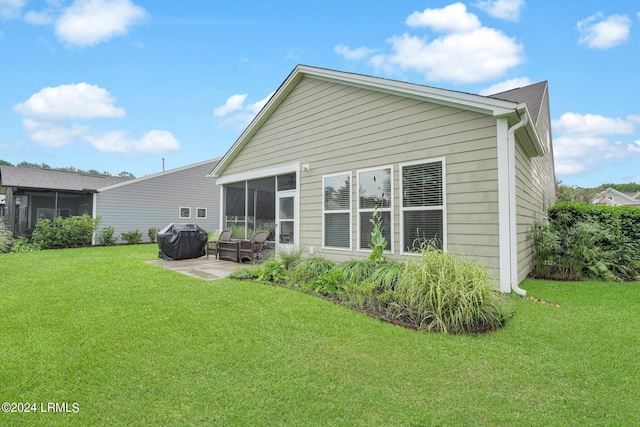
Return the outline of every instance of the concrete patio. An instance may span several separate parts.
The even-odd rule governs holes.
[[[226,277],[243,264],[228,261],[218,260],[212,257],[208,259],[202,256],[201,258],[167,261],[161,259],[149,261],[146,261],[150,264],[178,272],[192,277],[196,277],[205,280],[212,280]]]

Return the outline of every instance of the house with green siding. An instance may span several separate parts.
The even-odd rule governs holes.
[[[555,179],[547,81],[489,96],[484,96],[358,74],[301,65],[294,69],[209,175],[220,188],[220,228],[231,228],[237,237],[249,237],[257,230],[271,230],[277,251],[301,250],[305,256],[318,255],[337,261],[369,257],[373,215],[380,216],[387,243],[386,258],[399,260],[416,254],[417,247],[424,241],[434,241],[440,248],[475,258],[489,269],[500,290],[523,292],[518,285],[531,270],[533,253],[526,235],[532,223],[544,217],[547,208],[555,203]]]

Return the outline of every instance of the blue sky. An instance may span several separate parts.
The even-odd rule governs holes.
[[[118,173],[125,170],[139,177],[161,171],[164,157],[166,170],[222,156],[257,112],[298,63],[480,94],[492,93],[544,80],[549,80],[556,172],[564,184],[590,187],[605,183],[640,182],[640,4],[627,0],[561,2],[548,0],[404,1],[255,1],[45,0],[0,0],[0,158],[15,164],[24,161]]]

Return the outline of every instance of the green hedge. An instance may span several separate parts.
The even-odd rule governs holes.
[[[640,209],[635,207],[621,206],[622,207],[591,205],[580,203],[564,202],[551,207],[548,212],[549,220],[548,224],[538,223],[534,224],[529,234],[534,243],[535,259],[534,275],[543,278],[567,280],[580,280],[584,278],[594,278],[610,281],[640,280]]]
[[[571,202],[562,202],[548,209],[549,220],[559,228],[570,228],[579,222],[595,223],[619,236],[626,238],[640,245],[640,208],[628,206],[617,206],[595,205]]]

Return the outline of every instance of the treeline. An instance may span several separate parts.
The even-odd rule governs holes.
[[[578,186],[569,186],[562,183],[562,181],[557,181],[556,191],[558,202],[584,202],[589,203],[601,192],[609,188],[625,193],[634,193],[640,191],[640,184],[632,182],[631,183],[621,184],[606,183],[594,188],[585,188]]]
[[[0,159],[0,166],[24,167],[28,167],[62,171],[70,172],[83,173],[97,175],[109,176],[113,176],[110,172],[106,171],[100,172],[95,169],[84,170],[76,168],[72,166],[66,167],[52,167],[45,163],[34,163],[23,161],[15,165],[10,162]],[[132,178],[136,178],[131,172],[123,171],[115,176],[121,177]]]

